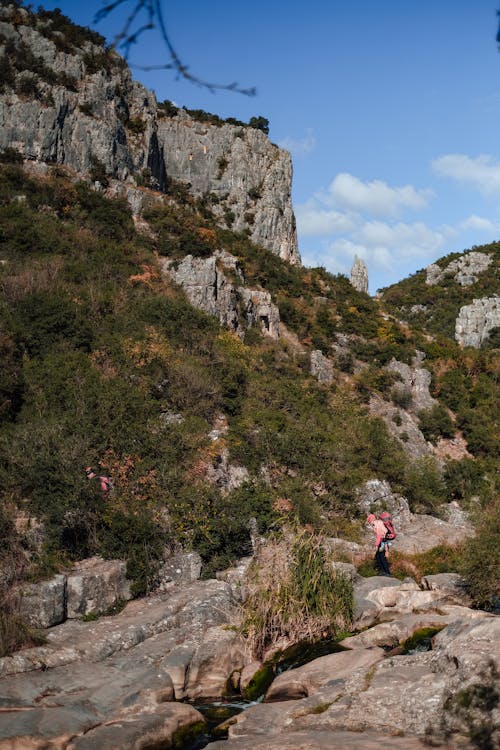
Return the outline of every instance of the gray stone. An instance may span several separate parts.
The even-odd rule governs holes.
[[[270,293],[261,290],[249,289],[243,286],[243,276],[237,259],[224,251],[216,251],[210,258],[194,258],[189,254],[179,263],[173,263],[167,257],[161,260],[163,272],[170,278],[182,287],[188,299],[193,306],[217,317],[221,324],[241,335],[250,327],[258,327],[262,333],[273,339],[278,339],[280,334],[280,320],[278,307],[272,303]],[[227,279],[229,273],[242,284],[234,284]]]
[[[384,732],[380,733],[368,732],[332,730],[315,730],[309,729],[295,732],[289,731],[282,734],[268,734],[263,731],[259,734],[211,743],[206,746],[207,750],[427,750],[428,746],[422,741],[415,737],[399,737],[389,736]],[[452,750],[451,746],[439,743],[433,747]],[[315,710],[314,706],[311,711],[314,716]]]
[[[367,671],[370,667],[384,657],[384,650],[376,648],[339,652],[318,658],[301,667],[284,672],[275,679],[265,695],[265,701],[273,701],[292,700],[312,695],[318,689],[327,682],[331,680],[337,680],[349,675],[355,670],[363,668]]]
[[[462,286],[469,286],[477,282],[480,276],[486,272],[493,259],[490,254],[476,251],[466,253],[443,268],[436,264],[432,264],[426,268],[426,284],[431,285],[437,284],[446,276],[452,276],[457,283]]]
[[[490,331],[495,328],[500,327],[500,296],[493,296],[479,299],[474,299],[472,304],[468,305],[462,307],[456,320],[455,331],[455,338],[460,345],[464,347],[468,346],[478,348],[488,339]]]
[[[398,408],[394,403],[384,400],[379,395],[375,394],[370,397],[369,406],[370,414],[383,420],[390,435],[398,439],[405,452],[413,459],[422,458],[433,453],[433,449],[431,444],[427,442],[419,428],[419,420],[416,415],[403,409]],[[397,421],[393,418],[397,415]]]
[[[332,383],[333,379],[333,363],[319,350],[312,351],[310,356],[311,366],[311,374],[317,379],[320,384],[328,385]]]
[[[213,207],[223,221],[225,210],[230,209],[235,216],[233,226],[236,231],[249,230],[252,241],[269,249],[291,263],[300,263],[290,192],[292,173],[292,165],[289,153],[271,144],[266,136],[259,130],[229,125],[218,126],[195,122],[185,111],[181,110],[174,118],[161,118],[158,122],[158,136],[163,148],[168,174],[175,179],[190,182],[192,191],[197,195],[214,193],[221,201]]]
[[[94,557],[80,562],[76,568],[67,576],[67,618],[74,618],[89,614],[101,614],[120,602],[131,599],[130,586],[126,578],[126,562],[119,560],[104,560],[98,557]]]
[[[438,403],[430,394],[429,389],[432,377],[430,371],[420,366],[419,360],[413,362],[412,366],[408,365],[393,358],[387,366],[387,370],[400,376],[401,381],[395,383],[394,389],[401,389],[409,391],[411,395],[411,402],[407,410],[417,413],[422,410],[431,408]]]
[[[171,587],[172,584],[179,583],[186,584],[191,583],[199,579],[201,573],[202,561],[200,555],[196,552],[179,552],[166,560],[162,565],[158,573],[159,580],[158,589],[161,591]]]
[[[445,592],[450,601],[454,601],[458,604],[466,606],[471,606],[471,598],[467,591],[464,579],[459,575],[455,573],[442,573],[440,574],[429,575],[422,578],[422,587],[433,591],[437,590]]]
[[[231,463],[229,459],[229,452],[227,448],[222,448],[220,452],[214,457],[213,461],[209,466],[206,474],[208,481],[218,487],[223,493],[227,493],[239,487],[244,483],[249,480],[250,475],[246,467],[241,466]]]
[[[365,262],[356,255],[355,254],[354,262],[352,267],[350,280],[353,287],[361,292],[368,293],[369,282],[368,281],[368,271]]]
[[[136,212],[141,211],[153,191],[138,190],[136,184],[147,172],[151,178],[151,187],[159,191],[165,191],[168,177],[183,181],[194,196],[213,194],[216,198],[213,209],[221,225],[225,227],[228,211],[233,213],[235,231],[247,230],[254,242],[268,249],[290,263],[300,264],[291,194],[292,167],[290,154],[271,143],[265,134],[257,129],[226,124],[219,126],[198,122],[182,109],[176,117],[164,117],[153,93],[132,79],[128,68],[116,53],[107,53],[112,64],[108,72],[102,69],[91,74],[84,61],[84,55],[100,55],[104,50],[88,42],[72,53],[63,52],[36,27],[19,23],[19,9],[2,7],[2,33],[16,43],[25,43],[36,57],[41,57],[46,66],[58,74],[63,72],[75,79],[76,91],[59,84],[38,83],[48,97],[45,101],[17,96],[14,90],[8,90],[0,96],[0,148],[13,147],[27,159],[38,162],[64,164],[79,175],[89,177],[96,160],[102,165],[108,177],[125,182],[127,197]],[[133,122],[140,124],[139,130],[129,127]]]
[[[19,605],[19,615],[35,628],[47,628],[59,624],[65,619],[66,613],[65,607],[66,585],[66,575],[57,575],[50,579],[32,584],[24,584],[18,591],[20,596]]]

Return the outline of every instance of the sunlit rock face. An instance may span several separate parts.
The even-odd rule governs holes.
[[[477,282],[479,277],[487,270],[492,261],[492,257],[490,254],[476,251],[472,251],[465,254],[461,257],[451,262],[446,266],[442,267],[435,263],[430,265],[426,269],[426,283],[431,286],[439,283],[444,277],[452,277],[459,286],[469,286]]]
[[[350,278],[352,286],[359,291],[366,293],[368,293],[368,271],[365,262],[356,255],[355,256],[354,263],[351,270],[351,276]]]
[[[50,23],[14,6],[3,6],[0,10],[0,53],[13,49],[24,51],[9,59],[9,77],[0,88],[0,149],[14,148],[30,161],[64,165],[83,177],[103,182],[111,179],[165,193],[171,180],[180,180],[194,197],[210,196],[210,207],[222,226],[247,232],[251,240],[293,264],[300,264],[294,216],[291,201],[292,167],[290,154],[271,143],[266,134],[259,129],[222,123],[215,125],[195,120],[183,108],[169,117],[158,105],[154,94],[132,79],[130,71],[122,58],[85,38],[65,45],[51,33]],[[38,62],[28,70],[25,61],[31,54]]]
[[[488,339],[491,331],[495,328],[500,327],[500,297],[494,296],[474,300],[472,304],[464,306],[461,308],[455,324],[455,337],[458,343],[462,346],[468,346],[478,348]]]

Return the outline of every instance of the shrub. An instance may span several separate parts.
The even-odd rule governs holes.
[[[141,135],[145,132],[146,128],[146,121],[139,116],[135,117],[130,117],[127,122],[127,127],[129,131],[135,135]]]
[[[412,512],[436,513],[438,506],[447,499],[446,486],[434,457],[425,457],[407,466],[403,480],[403,492],[408,499]]]
[[[392,402],[401,409],[406,410],[409,408],[412,402],[412,396],[411,389],[404,387],[400,385],[395,385],[392,389],[390,394]]]
[[[460,571],[465,578],[469,592],[476,606],[487,609],[493,609],[500,598],[500,546],[498,542],[500,535],[500,502],[497,497],[481,512],[476,529],[476,536],[467,542]]]
[[[262,196],[262,185],[260,184],[259,186],[255,186],[250,188],[248,191],[248,196],[252,201],[256,201],[260,199]]]
[[[440,404],[436,404],[432,408],[423,410],[418,413],[419,423],[419,427],[426,440],[435,443],[441,438],[452,438],[455,433],[455,426],[446,407]]]
[[[261,116],[254,116],[250,118],[248,123],[249,127],[253,128],[258,129],[265,133],[266,135],[269,134],[269,120]]]
[[[242,628],[256,657],[261,659],[269,649],[284,639],[291,645],[300,641],[320,639],[326,631],[332,636],[349,628],[353,612],[353,592],[351,582],[332,568],[318,539],[306,532],[297,535],[289,549],[283,541],[266,545],[266,553],[261,567],[255,570],[256,579],[250,595],[244,605],[244,617]]]
[[[92,161],[90,171],[90,177],[93,182],[98,182],[104,187],[108,187],[109,181],[105,166],[97,157],[92,157]],[[92,111],[86,113],[91,115]]]
[[[179,108],[175,105],[169,100],[165,100],[158,103],[159,112],[160,116],[174,117],[179,113]]]

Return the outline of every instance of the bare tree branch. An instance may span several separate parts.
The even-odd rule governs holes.
[[[188,66],[183,63],[174,48],[167,30],[161,5],[161,0],[103,0],[103,6],[95,16],[94,22],[98,23],[115,11],[119,7],[131,2],[132,9],[119,33],[115,37],[112,44],[114,48],[122,50],[128,62],[131,49],[147,31],[157,28],[168,52],[169,61],[163,64],[147,66],[130,65],[137,69],[146,71],[168,69],[176,71],[178,78],[184,78],[193,84],[207,89],[213,93],[217,90],[224,90],[236,92],[248,96],[256,96],[256,87],[242,88],[235,82],[228,84],[220,84],[207,81],[189,72]],[[139,17],[143,12],[146,16],[146,22],[140,25]]]

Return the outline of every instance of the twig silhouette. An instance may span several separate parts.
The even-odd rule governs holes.
[[[154,70],[168,69],[176,71],[178,77],[184,78],[195,85],[205,88],[213,93],[217,90],[228,90],[248,96],[256,96],[256,87],[242,88],[235,82],[228,84],[211,83],[191,73],[187,65],[183,63],[173,46],[166,27],[160,0],[103,0],[103,7],[95,14],[94,22],[98,23],[118,8],[132,1],[132,9],[123,26],[112,42],[114,48],[123,50],[125,58],[128,62],[131,49],[145,33],[157,28],[169,54],[169,62],[159,65],[141,66],[132,64],[134,68],[147,71]],[[145,13],[146,21],[140,24],[140,15]]]

